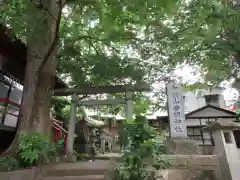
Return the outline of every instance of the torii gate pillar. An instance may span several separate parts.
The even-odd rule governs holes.
[[[70,118],[68,127],[68,131],[67,146],[67,154],[69,158],[72,157],[73,153],[74,139],[75,132],[76,116],[77,101],[77,97],[74,93],[72,96],[72,102]]]

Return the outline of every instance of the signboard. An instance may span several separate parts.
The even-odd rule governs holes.
[[[170,136],[173,138],[185,138],[187,137],[187,133],[185,121],[185,115],[184,104],[183,93],[181,85],[176,84],[173,82],[171,82],[167,84],[167,91],[168,111],[169,118],[170,132]]]

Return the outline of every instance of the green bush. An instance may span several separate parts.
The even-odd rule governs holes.
[[[56,150],[53,144],[47,137],[42,136],[38,133],[28,133],[27,134],[23,134],[20,138],[19,151],[18,156],[19,154],[19,159],[23,165],[29,167],[39,165],[45,163],[48,159],[48,157],[54,154]]]
[[[127,121],[127,122],[124,126],[124,133],[127,140],[127,145],[123,155],[121,161],[120,165],[116,168],[114,180],[144,180],[148,179],[149,174],[145,171],[145,167],[151,165],[158,169],[163,169],[167,168],[172,165],[170,159],[166,156],[159,156],[164,154],[164,148],[163,143],[165,136],[159,133],[158,130],[148,125],[147,119],[144,117],[137,117],[136,120]]]
[[[14,170],[19,168],[23,168],[37,166],[48,162],[49,161],[49,157],[56,156],[58,152],[57,153],[56,146],[46,137],[42,136],[38,133],[27,133],[20,136],[19,148],[17,153],[13,156],[8,156],[0,157],[0,171],[7,171]]]

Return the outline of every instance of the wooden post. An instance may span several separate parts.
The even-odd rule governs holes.
[[[110,154],[112,151],[112,142],[110,141],[108,141],[108,147]]]
[[[70,118],[68,129],[67,147],[67,155],[70,157],[72,157],[73,153],[74,137],[75,132],[76,116],[77,100],[77,98],[75,94],[73,94],[72,97],[72,104]]]
[[[3,65],[4,58],[3,60],[3,58],[0,54],[0,69],[2,69]],[[1,4],[1,0],[0,0],[0,4]]]
[[[127,91],[129,92],[126,92],[126,119],[128,120],[132,120],[133,116],[133,102],[132,97],[133,99],[133,93],[131,91]]]

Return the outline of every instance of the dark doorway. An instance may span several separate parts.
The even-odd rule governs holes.
[[[238,130],[234,130],[233,133],[236,144],[237,148],[240,148],[240,131]]]
[[[0,154],[2,154],[11,144],[15,137],[16,132],[14,131],[12,131],[0,130]]]

